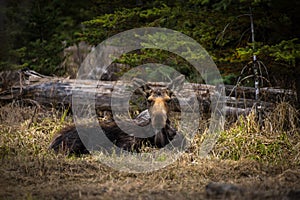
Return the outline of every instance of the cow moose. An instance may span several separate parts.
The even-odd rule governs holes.
[[[176,129],[171,126],[169,115],[168,103],[171,99],[172,94],[170,89],[173,82],[166,87],[150,87],[146,84],[143,88],[139,88],[140,92],[145,95],[149,103],[149,108],[138,115],[132,122],[139,126],[144,127],[148,126],[150,131],[154,132],[153,136],[142,138],[127,133],[136,131],[132,130],[125,131],[120,128],[114,120],[110,121],[99,121],[100,125],[107,138],[115,145],[123,150],[139,152],[144,147],[148,147],[161,148],[170,143],[177,133]],[[49,148],[54,150],[56,152],[63,152],[69,154],[73,154],[77,155],[90,153],[82,142],[74,124],[63,129],[55,136],[50,145]],[[126,126],[131,130],[131,127]]]

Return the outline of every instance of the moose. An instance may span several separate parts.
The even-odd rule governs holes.
[[[114,120],[110,121],[100,121],[99,123],[107,138],[116,146],[124,150],[139,152],[144,147],[162,148],[171,142],[176,135],[178,135],[177,130],[171,126],[169,115],[170,113],[168,106],[168,102],[171,100],[172,92],[171,90],[174,85],[174,81],[182,80],[185,77],[180,76],[165,87],[151,87],[146,84],[138,89],[139,92],[146,97],[149,104],[149,108],[140,113],[133,121],[137,126],[144,127],[149,127],[147,131],[151,131],[155,134],[149,137],[139,137],[127,133],[134,133],[136,130],[131,126],[127,126],[128,130],[122,130]],[[50,145],[49,148],[54,150],[56,152],[63,152],[69,154],[73,154],[77,155],[90,153],[82,142],[74,124],[63,129],[55,136]]]

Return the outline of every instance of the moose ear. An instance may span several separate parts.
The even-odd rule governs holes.
[[[168,94],[169,100],[170,100],[174,92],[172,90],[168,89],[166,92],[167,96]],[[165,100],[168,101],[168,99]]]
[[[168,102],[169,100],[170,102],[171,98],[170,96],[166,96],[162,99],[164,99],[164,101]]]
[[[184,75],[180,75],[177,77],[168,84],[168,86],[167,86],[172,93],[175,91],[180,91],[183,87],[183,85],[185,81],[185,77]]]

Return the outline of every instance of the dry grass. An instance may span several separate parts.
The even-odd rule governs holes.
[[[247,118],[242,117],[229,129],[220,134],[219,142],[217,144],[214,149],[214,155],[222,159],[230,159],[234,160],[247,159],[252,159],[268,165],[295,166],[300,165],[300,135],[299,130],[297,127],[297,114],[295,109],[287,103],[282,103],[277,105],[273,112],[267,115],[262,127],[260,127],[255,119],[255,114],[253,113],[246,117]]]
[[[200,158],[197,154],[197,146],[204,136],[197,136],[189,152],[185,153],[175,162],[165,168],[153,172],[136,174],[116,171],[104,165],[96,158],[90,155],[84,156],[79,158],[56,155],[47,149],[54,133],[67,124],[71,123],[71,117],[65,117],[65,114],[54,110],[50,111],[39,108],[19,106],[15,104],[10,104],[0,108],[0,156],[1,160],[0,175],[0,199],[134,199],[241,199],[281,199],[296,196],[300,189],[299,146],[299,133],[296,123],[295,110],[287,104],[280,104],[273,114],[266,119],[264,129],[259,129],[252,116],[245,119],[241,119],[229,129],[222,133],[210,158]],[[217,182],[234,184],[242,189],[243,193],[224,194],[220,196],[210,196],[206,193],[205,186],[211,182]]]

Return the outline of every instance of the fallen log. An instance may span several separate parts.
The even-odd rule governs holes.
[[[77,103],[78,102],[86,103],[87,96],[95,103],[95,108],[99,110],[111,110],[114,106],[121,110],[127,110],[128,105],[126,101],[124,101],[124,92],[127,86],[133,84],[129,82],[123,84],[119,84],[115,81],[80,80],[45,76],[30,70],[24,70],[22,71],[18,71],[18,75],[14,75],[13,80],[7,80],[9,79],[6,75],[5,80],[2,78],[0,94],[0,101],[5,102],[15,100],[32,99],[43,105],[59,106],[62,105],[72,105],[72,95],[76,94]],[[180,104],[176,98],[171,99],[170,109],[174,111],[180,111],[181,107],[188,106],[194,103],[194,94],[197,98],[200,112],[205,113],[210,112],[211,103],[210,98],[217,90],[215,86],[203,84],[185,83],[180,91],[180,95],[184,97]],[[230,91],[231,95],[225,98],[227,105],[225,109],[227,114],[237,114],[248,113],[249,111],[257,101],[252,98],[242,98],[241,94],[248,94],[242,96],[253,95],[254,97],[254,88],[244,87],[234,88],[234,86],[225,85],[225,91],[228,96]],[[285,94],[287,99],[295,99],[295,92],[280,89],[266,88],[262,88],[261,92],[273,97],[259,102],[263,108],[269,107],[273,107],[275,102],[279,100],[276,94],[281,95]],[[149,83],[150,86],[160,87],[166,85],[166,83]],[[238,89],[236,93],[240,94],[240,97],[235,97],[231,94],[234,89]],[[114,95],[115,101],[114,105],[111,104],[112,92]],[[6,82],[13,83],[9,85],[5,85]]]
[[[43,105],[50,105],[54,106],[59,105],[72,105],[72,95],[76,94],[76,102],[80,103],[81,98],[83,103],[86,103],[87,98],[93,98],[89,100],[95,103],[95,108],[101,110],[112,110],[111,106],[116,106],[118,110],[127,109],[124,99],[124,93],[126,85],[130,85],[130,83],[118,84],[113,81],[76,80],[72,79],[60,79],[54,78],[52,79],[42,79],[38,82],[20,86],[14,86],[0,93],[0,100],[4,101],[5,100],[32,99]],[[193,103],[192,93],[194,93],[190,85],[186,84],[185,83],[181,92],[182,96],[187,97],[180,103],[184,103],[180,106],[186,106],[183,104],[187,104]],[[179,103],[174,97],[171,102],[171,110],[179,111],[180,107]],[[207,89],[199,90],[197,92],[197,97],[203,95],[202,100],[208,101]],[[118,104],[111,105],[111,97],[113,92],[115,100],[113,101]],[[159,84],[155,83],[149,85],[164,86],[163,82]]]
[[[266,101],[275,103],[276,102],[285,101],[293,103],[296,103],[296,94],[293,90],[277,88],[269,87],[262,87],[264,88],[260,88],[260,100],[262,101]],[[234,97],[236,98],[251,99],[255,100],[255,88],[251,87],[244,87],[232,85],[226,85],[225,88],[225,92],[226,96]]]

